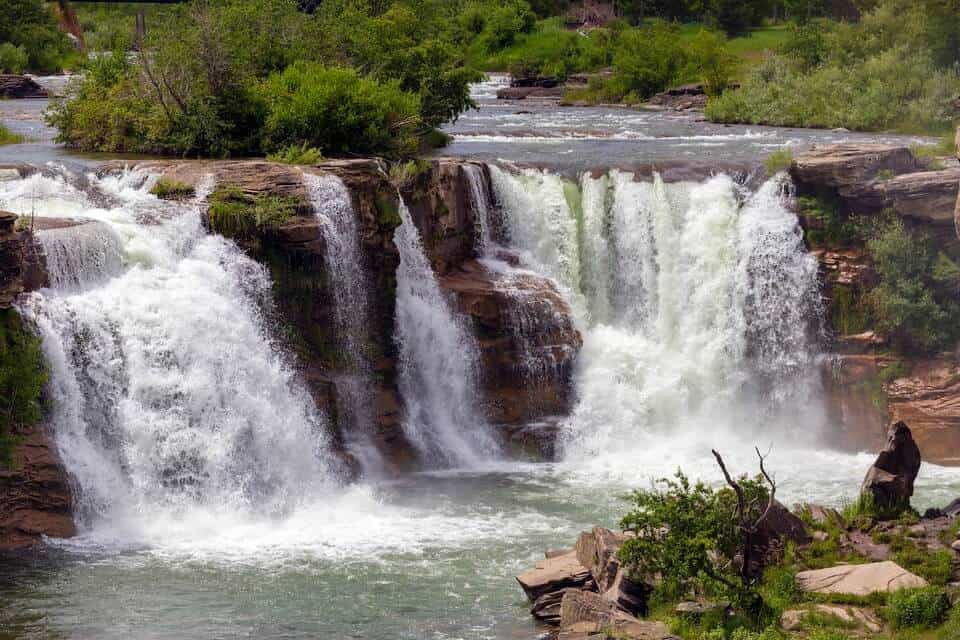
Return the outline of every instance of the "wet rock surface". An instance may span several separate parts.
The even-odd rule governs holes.
[[[48,92],[44,89],[32,79],[24,75],[12,74],[0,74],[0,98],[11,99],[48,98]]]

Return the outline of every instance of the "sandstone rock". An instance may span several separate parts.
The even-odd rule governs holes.
[[[481,356],[480,381],[485,397],[484,407],[489,421],[499,425],[525,425],[548,417],[567,414],[573,401],[572,375],[574,363],[583,340],[574,326],[571,309],[550,280],[530,272],[508,268],[495,270],[478,261],[469,260],[437,280],[442,288],[455,296],[457,309],[472,321]],[[515,436],[531,435],[548,440],[536,446],[546,453],[552,453],[552,443],[556,430],[548,429],[522,435],[511,430]]]
[[[26,76],[14,74],[0,74],[0,98],[11,99],[40,98],[44,98],[48,97],[47,92],[38,84],[32,79]]]
[[[587,568],[590,572],[601,591],[606,591],[612,586],[620,568],[617,553],[628,535],[620,533],[616,533],[601,527],[594,527],[591,531],[581,533],[577,540],[575,547],[576,556],[581,565]]]
[[[695,618],[700,617],[709,613],[720,612],[727,612],[732,605],[728,602],[714,602],[692,601],[685,601],[677,604],[674,611],[678,616]]]
[[[951,544],[951,549],[959,553],[960,553],[960,539],[958,539]]]
[[[790,541],[800,544],[805,544],[811,540],[810,536],[803,521],[797,516],[789,511],[781,502],[775,501],[770,511],[758,528],[758,535],[762,538]]]
[[[952,356],[939,356],[910,361],[910,375],[893,380],[885,385],[890,420],[902,421],[910,425],[913,437],[924,459],[937,464],[960,465],[960,363]]]
[[[561,606],[561,630],[559,638],[573,638],[584,637],[604,631],[615,637],[627,640],[665,640],[672,637],[668,629],[663,623],[639,620],[618,610],[613,603],[597,594],[583,591],[569,590],[564,594]],[[587,634],[579,636],[575,634]]]
[[[569,588],[583,586],[591,577],[589,570],[582,566],[578,560],[576,552],[570,552],[564,555],[542,560],[536,564],[534,568],[523,573],[516,578],[530,600],[535,601],[544,594]]]
[[[61,463],[54,444],[44,425],[36,425],[20,433],[21,440],[14,449],[14,464],[11,470],[0,470],[0,551],[20,549],[38,544],[43,536],[61,538],[74,536],[76,532],[72,516],[72,495],[66,471]]]
[[[821,505],[808,503],[808,504],[799,505],[794,511],[799,514],[802,513],[807,515],[813,522],[822,525],[833,524],[839,526],[843,525],[843,518],[839,511],[833,508],[827,507]]]
[[[560,589],[562,590],[547,592],[537,598],[531,608],[531,615],[536,619],[546,624],[555,625],[559,625],[561,618],[561,603],[564,595],[568,589]]]
[[[960,182],[960,168],[955,167],[936,171],[919,171],[896,176],[885,180],[874,180],[846,188],[841,194],[845,199],[856,204],[856,210],[860,212],[879,211],[888,208],[892,209],[902,216],[937,225],[948,225],[952,230]]]
[[[883,360],[875,355],[840,355],[823,359],[822,368],[823,387],[826,395],[826,406],[835,428],[825,435],[830,445],[849,451],[876,450],[884,445],[886,438],[887,413],[878,408],[875,395],[876,384]]]
[[[623,568],[619,568],[611,585],[607,590],[603,592],[603,596],[616,604],[619,609],[633,616],[646,616],[649,610],[648,603],[655,586],[652,580],[648,581],[638,581],[631,578]]]
[[[825,569],[804,571],[797,574],[797,584],[801,591],[824,594],[838,594],[860,596],[866,596],[876,592],[891,592],[901,588],[910,588],[927,586],[927,581],[907,571],[892,561],[874,563],[858,565],[841,565]]]
[[[789,172],[801,188],[812,187],[831,187],[839,190],[842,196],[845,188],[869,182],[882,172],[888,172],[897,175],[920,171],[922,166],[907,147],[878,144],[839,144],[816,147],[795,157]]]
[[[804,619],[812,613],[835,617],[846,626],[873,633],[879,633],[882,629],[882,622],[875,612],[868,608],[831,604],[817,604],[808,609],[793,609],[785,611],[782,615],[780,623],[782,628],[787,631],[801,630]]]
[[[921,457],[919,449],[913,439],[909,428],[904,422],[896,422],[889,430],[887,444],[878,456],[872,467],[868,471],[861,488],[862,494],[871,496],[877,506],[884,509],[898,509],[908,506],[914,490],[914,482],[921,465]]]

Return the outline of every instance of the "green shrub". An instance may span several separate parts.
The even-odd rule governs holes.
[[[772,153],[764,160],[764,165],[768,176],[772,176],[779,172],[788,170],[793,162],[793,156],[791,148],[783,148]]]
[[[901,589],[890,594],[884,614],[894,628],[900,629],[907,628],[933,628],[941,624],[947,617],[950,607],[949,598],[942,588],[932,586],[915,589]]]
[[[26,62],[21,65],[21,70],[27,70],[38,73],[53,73],[76,63],[81,57],[71,41],[59,28],[49,3],[38,0],[4,0],[3,9],[0,15],[0,43],[8,43],[22,50],[26,55]],[[20,52],[14,54],[18,62],[22,60]]]
[[[41,395],[47,376],[44,357],[40,340],[23,320],[15,309],[2,309],[0,313],[0,417],[0,468],[9,468],[12,463],[12,454],[18,438],[18,433],[22,428],[39,422],[42,416]]]
[[[161,177],[150,190],[151,193],[159,198],[176,200],[190,198],[196,193],[194,187],[188,184],[174,180],[165,177]]]
[[[18,144],[24,141],[23,137],[10,131],[7,127],[0,123],[0,145],[13,144]]]
[[[624,96],[635,96],[637,101],[647,98],[677,82],[688,78],[682,78],[680,74],[687,66],[689,59],[683,43],[675,26],[659,22],[648,27],[627,31],[620,36],[613,58],[614,80],[618,92]]]
[[[21,74],[27,68],[28,62],[28,56],[25,48],[21,45],[18,46],[8,42],[0,43],[0,72],[5,73]]]
[[[323,154],[317,149],[312,147],[308,147],[306,143],[299,145],[292,145],[272,154],[267,154],[267,160],[274,162],[279,162],[288,164],[311,165],[319,163],[323,161]]]
[[[890,337],[896,346],[900,349],[929,351],[944,345],[953,335],[950,320],[949,308],[940,304],[931,285],[932,259],[928,238],[906,229],[902,220],[891,214],[878,223],[871,233],[866,245],[881,282],[866,296],[878,329]]]
[[[955,553],[951,550],[931,551],[920,549],[913,545],[909,545],[895,554],[894,560],[904,568],[924,578],[933,585],[944,586],[952,579],[952,561]]]
[[[420,123],[418,96],[402,91],[396,81],[383,84],[359,76],[355,70],[342,68],[329,68],[310,63],[295,63],[282,72],[267,79],[261,87],[261,94],[268,108],[268,115],[264,127],[264,145],[269,149],[280,149],[292,145],[307,144],[325,153],[373,153],[384,152],[394,156],[407,156],[415,152],[417,147],[417,129]]]

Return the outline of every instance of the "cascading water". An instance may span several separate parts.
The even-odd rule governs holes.
[[[90,255],[102,256],[102,243],[40,236],[55,265],[96,265],[100,272],[79,282],[58,275],[50,288],[31,294],[21,303],[21,311],[38,325],[51,371],[52,421],[58,448],[79,488],[77,518],[87,530],[101,523],[138,530],[130,535],[149,535],[148,522],[198,509],[198,513],[279,515],[337,483],[334,471],[327,464],[326,424],[265,332],[264,315],[269,313],[269,281],[265,271],[224,238],[205,234],[201,224],[202,192],[194,203],[168,204],[147,193],[152,180],[145,174],[130,171],[120,176],[90,180],[91,193],[63,187],[64,179],[36,176],[30,179],[59,192],[58,197],[72,200],[72,211],[95,222],[57,232],[67,234],[92,228],[118,241],[126,271],[114,269],[119,260],[91,261]],[[28,203],[29,181],[0,186],[0,203],[17,210]],[[114,203],[107,209],[91,204],[101,198]],[[42,200],[37,210],[48,210]]]
[[[370,355],[364,351],[370,324],[370,285],[363,261],[360,232],[350,192],[342,180],[333,174],[319,175],[304,172],[304,180],[310,201],[316,213],[324,222],[323,232],[326,243],[326,265],[334,303],[334,314],[339,345],[348,372],[337,379],[337,391],[340,416],[344,423],[341,427],[351,441],[347,443],[367,473],[371,473],[381,466],[379,458],[369,441],[368,431],[373,423],[373,368]]]
[[[422,454],[426,462],[433,465],[473,466],[492,457],[496,451],[496,446],[484,421],[479,414],[476,402],[478,352],[473,336],[454,312],[440,289],[430,263],[424,254],[420,236],[406,205],[401,197],[399,211],[402,222],[395,232],[394,240],[401,257],[397,273],[396,338],[400,350],[399,385],[406,406],[405,433]]]
[[[545,171],[529,170],[513,173],[491,166],[495,195],[505,211],[513,241],[530,265],[554,278],[571,298],[585,338],[576,378],[579,402],[568,422],[564,446],[567,461],[599,461],[610,466],[622,451],[632,466],[668,435],[672,448],[682,448],[685,440],[714,443],[724,437],[779,439],[796,435],[778,426],[786,412],[791,424],[819,425],[823,418],[817,413],[814,324],[820,308],[815,260],[805,252],[795,216],[786,208],[785,177],[773,178],[742,203],[739,186],[727,176],[717,176],[699,184],[638,180],[631,174],[614,170],[600,177],[583,176],[579,200],[571,195],[575,186]]]

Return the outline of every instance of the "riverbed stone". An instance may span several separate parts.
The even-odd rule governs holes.
[[[576,553],[572,551],[563,555],[539,561],[534,568],[527,571],[516,577],[518,582],[530,600],[535,601],[544,594],[574,587],[583,587],[591,577],[590,571],[579,563]]]
[[[927,586],[927,581],[890,561],[857,565],[840,565],[824,569],[804,571],[797,574],[797,584],[801,591],[810,593],[866,596],[878,592],[890,592],[903,588],[911,588]]]
[[[666,626],[660,622],[640,620],[619,610],[614,603],[598,594],[585,591],[569,590],[564,594],[561,606],[561,628],[559,638],[589,638],[591,634],[596,634],[603,631],[614,637],[629,640],[663,640],[673,637]]]
[[[0,74],[0,98],[11,99],[42,98],[48,97],[47,91],[45,90],[31,78],[23,75],[15,74]]]

